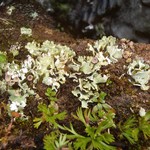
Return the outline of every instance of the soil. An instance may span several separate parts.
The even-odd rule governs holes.
[[[61,29],[57,27],[57,23],[51,15],[47,14],[39,5],[32,3],[32,1],[29,5],[26,1],[19,2],[11,4],[16,8],[10,16],[6,12],[8,7],[0,8],[0,50],[3,51],[9,50],[11,46],[17,43],[21,43],[22,47],[28,42],[34,40],[41,42],[45,40],[49,40],[59,44],[66,45],[75,51],[79,55],[87,55],[86,48],[88,43],[93,43],[94,41],[85,37],[83,38],[78,38],[66,31],[61,31]],[[116,112],[118,122],[127,119],[132,113],[139,113],[139,108],[141,107],[145,108],[146,111],[150,110],[150,90],[146,91],[143,91],[138,87],[133,86],[126,78],[126,75],[122,76],[126,70],[123,66],[128,65],[134,58],[138,57],[143,58],[150,65],[150,44],[139,43],[135,43],[129,40],[124,39],[118,40],[119,47],[124,47],[125,51],[124,57],[116,63],[111,65],[106,68],[103,68],[103,72],[111,73],[111,79],[112,83],[108,86],[102,84],[100,88],[107,93],[106,101],[113,107]],[[42,100],[34,97],[32,97],[28,100],[28,104],[24,111],[26,116],[30,116],[28,120],[24,122],[18,120],[14,122],[7,113],[8,94],[4,94],[0,96],[0,140],[2,137],[4,142],[0,145],[0,149],[14,150],[27,149],[34,149],[39,150],[43,148],[43,144],[42,140],[44,135],[49,132],[49,127],[46,125],[39,128],[39,130],[34,128],[32,120],[38,115],[37,110],[37,106],[39,102],[43,101],[47,102],[45,95],[46,86],[38,82],[37,89],[39,95],[43,98]],[[66,81],[68,82],[61,86],[61,87],[57,94],[59,110],[64,111],[65,110],[68,114],[68,116],[62,124],[68,125],[72,121],[75,127],[78,132],[82,133],[83,129],[79,122],[75,122],[70,114],[76,111],[79,106],[80,106],[80,102],[71,94],[71,90],[75,84],[68,80]],[[25,26],[32,29],[33,33],[32,37],[28,38],[20,35],[20,28]],[[17,59],[21,60],[25,59],[27,54],[26,50],[22,48],[21,53],[23,55],[19,55]],[[36,11],[38,13],[38,17],[36,19],[32,19],[29,14]],[[119,81],[118,77],[123,78]],[[131,57],[129,53],[132,53]],[[13,114],[14,116],[19,114]],[[148,142],[145,144],[148,145]],[[144,143],[143,148],[144,149]]]

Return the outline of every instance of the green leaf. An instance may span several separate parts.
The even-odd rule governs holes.
[[[113,120],[104,119],[106,120],[104,120],[99,123],[95,134],[97,135],[103,131],[107,130],[105,129],[109,129],[109,128],[114,126],[113,122],[111,121]]]
[[[52,132],[50,135],[47,135],[45,136],[43,142],[44,140],[44,149],[47,150],[56,150],[55,145],[55,143],[54,143],[57,137],[57,135],[56,134]]]
[[[77,138],[77,140],[73,143],[74,145],[75,150],[80,150],[78,149],[82,150],[86,150],[89,142],[91,142],[91,139],[88,137],[79,138],[81,137]]]
[[[122,133],[125,138],[127,138],[127,139],[131,144],[135,144],[136,140],[135,140],[133,136],[132,138],[132,131],[127,131],[123,133]]]
[[[116,148],[105,143],[101,141],[100,140],[99,150],[116,150]]]
[[[7,56],[4,54],[0,54],[0,63],[4,63],[7,62]]]
[[[139,120],[139,130],[143,132],[144,138],[147,139],[150,137],[150,121],[147,121],[147,119],[145,119],[145,115],[143,118],[142,116]]]
[[[88,135],[89,136],[94,139],[96,135],[95,132],[97,127],[95,127],[87,126],[85,130]]]
[[[113,142],[114,142],[114,136],[111,134],[106,132],[102,134],[103,140],[105,143],[109,144]]]
[[[75,119],[79,120],[86,126],[87,123],[86,123],[83,113],[82,108],[78,108],[77,112],[77,116],[73,115],[72,115]]]
[[[105,92],[101,91],[99,98],[101,102],[104,102],[104,100],[107,94]]]
[[[56,148],[61,148],[66,145],[69,141],[66,140],[66,135],[60,134],[59,137],[59,139],[55,141]]]
[[[62,112],[57,114],[51,114],[53,115],[49,114],[51,115],[46,115],[45,117],[46,121],[52,124],[56,127],[58,126],[57,120],[64,120],[66,116],[66,112]]]
[[[122,125],[123,129],[127,129],[131,128],[135,126],[137,121],[136,120],[134,117],[130,117],[123,125],[123,127]]]
[[[76,132],[73,127],[72,123],[70,123],[70,128],[66,127],[67,126],[62,126],[58,125],[59,128],[63,130],[68,131],[73,134],[70,134],[72,135],[67,134],[67,138],[72,139],[78,138],[82,138],[85,137],[81,135]]]
[[[113,150],[116,148],[114,147],[109,145],[110,142],[105,143],[104,140],[105,139],[107,142],[107,139],[104,138],[107,138],[108,137],[111,142],[112,141],[114,141],[113,137],[111,134],[109,138],[107,135],[107,137],[104,137],[104,135],[100,135],[100,136],[93,140],[92,139],[92,144],[93,148],[100,150]]]
[[[132,130],[132,136],[134,140],[134,141],[138,141],[139,130],[140,129],[136,128]]]
[[[45,95],[50,99],[48,100],[55,101],[57,100],[56,96],[56,92],[51,89],[52,88],[47,88],[46,93],[45,91]]]
[[[43,122],[42,119],[43,118],[36,118],[33,120],[34,124],[34,128],[38,129],[42,122]]]
[[[46,104],[44,104],[40,103],[38,106],[38,111],[39,111],[45,114],[49,114],[50,112]]]
[[[149,111],[145,114],[144,118],[146,121],[150,120],[150,111]]]
[[[137,127],[138,122],[137,121],[135,118],[136,117],[131,117],[126,121],[125,122],[125,123],[121,125],[120,123],[119,125],[119,129],[120,129],[122,133],[121,133],[120,137],[124,137],[132,144],[133,144],[138,140],[139,130]]]

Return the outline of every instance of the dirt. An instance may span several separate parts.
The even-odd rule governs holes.
[[[9,49],[11,45],[16,44],[16,42],[21,43],[22,47],[29,41],[35,40],[41,42],[45,40],[50,40],[60,44],[69,46],[71,48],[79,55],[87,55],[86,49],[87,43],[91,43],[95,42],[91,39],[87,39],[86,37],[81,39],[77,38],[69,33],[64,31],[60,31],[54,19],[49,15],[38,5],[33,3],[29,4],[25,1],[12,4],[15,8],[11,16],[6,13],[7,8],[5,7],[0,10],[0,47],[1,51],[5,51]],[[125,48],[124,58],[120,60],[115,64],[103,68],[103,72],[111,73],[111,79],[112,83],[108,86],[102,84],[100,88],[107,93],[106,101],[116,110],[117,121],[124,120],[134,113],[138,114],[140,106],[150,111],[150,90],[146,91],[142,91],[139,87],[136,87],[129,83],[125,76],[121,75],[127,70],[122,66],[129,64],[134,58],[139,57],[143,58],[146,62],[150,64],[150,44],[139,43],[135,43],[128,40],[123,39],[118,41],[119,46]],[[3,143],[0,147],[0,149],[14,150],[25,149],[34,149],[38,150],[42,149],[43,145],[42,140],[44,135],[49,132],[49,127],[45,125],[38,130],[34,129],[32,120],[37,116],[37,107],[38,103],[42,101],[47,102],[45,95],[46,86],[40,83],[37,86],[37,90],[39,94],[44,100],[32,97],[28,100],[28,104],[24,111],[27,116],[29,116],[29,120],[22,123],[21,121],[13,122],[9,115],[7,113],[6,109],[8,101],[8,95],[6,94],[0,96],[0,138],[3,138]],[[66,84],[62,85],[57,95],[59,99],[58,103],[60,112],[66,110],[68,114],[75,112],[80,105],[80,102],[71,94],[71,90],[75,84],[68,80]],[[29,38],[24,37],[20,36],[20,28],[24,26],[31,28],[33,32],[33,36]],[[82,127],[78,122],[74,122],[74,120],[70,114],[64,122],[60,123],[67,125],[72,121],[77,131],[82,132]],[[32,19],[28,14],[35,11],[39,14],[37,19]],[[25,49],[21,49],[22,54],[19,59],[24,60],[27,53]],[[118,80],[118,76],[122,78],[122,81]]]

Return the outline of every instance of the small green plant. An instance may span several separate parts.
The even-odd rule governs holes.
[[[123,122],[125,123],[121,125],[121,123],[119,123],[119,128],[121,132],[120,138],[123,139],[121,138],[126,138],[131,144],[135,144],[138,140],[138,138],[139,130],[137,126],[137,122],[135,118],[136,117],[130,117],[127,121]]]
[[[38,105],[38,109],[42,114],[42,116],[34,119],[34,127],[38,129],[40,125],[45,122],[49,123],[50,127],[51,134],[45,135],[43,142],[44,142],[44,149],[49,150],[60,150],[64,148],[71,150],[112,150],[117,148],[111,144],[121,140],[125,142],[128,141],[131,145],[135,144],[139,145],[139,139],[144,138],[145,140],[149,139],[150,135],[150,111],[146,113],[145,110],[140,111],[140,116],[133,116],[128,119],[124,122],[120,122],[117,126],[114,121],[115,116],[114,109],[109,105],[105,101],[106,93],[102,91],[99,96],[94,102],[98,104],[91,108],[78,108],[76,114],[71,114],[75,119],[82,123],[84,130],[83,134],[77,132],[72,123],[70,123],[70,127],[64,126],[59,124],[58,120],[64,120],[67,113],[63,112],[59,113],[57,103],[56,93],[52,89],[48,88],[45,93],[48,98],[50,102],[48,106],[45,104],[41,103]],[[120,133],[118,137],[114,137],[112,133],[112,129],[115,130],[120,130]]]
[[[144,138],[147,140],[149,137],[150,139],[150,111],[149,111],[144,115],[146,116],[140,117],[139,118],[139,129],[143,134]]]
[[[0,50],[0,76],[2,76],[2,71],[4,67],[7,62],[7,57],[5,53],[2,53]]]
[[[51,127],[53,127],[57,128],[58,124],[57,121],[59,120],[63,120],[65,118],[66,114],[66,112],[60,112],[59,114],[58,107],[58,106],[56,102],[55,101],[57,100],[56,95],[56,93],[49,88],[48,88],[45,94],[47,97],[48,95],[49,101],[50,99],[50,104],[47,106],[46,104],[40,103],[38,106],[38,111],[42,113],[42,116],[38,118],[36,118],[33,120],[34,124],[35,129],[36,128],[40,128],[38,127],[42,124],[40,123],[47,122],[49,123]]]
[[[46,92],[45,93],[45,94],[48,98],[50,101],[57,101],[56,94],[57,93],[50,88],[47,88]]]
[[[122,124],[120,122],[118,126],[121,132],[120,137],[121,139],[126,138],[131,144],[135,144],[138,143],[139,139],[143,135],[145,140],[148,140],[146,139],[150,138],[150,111],[146,113],[145,116],[140,117],[136,118],[135,116],[128,119]]]
[[[6,55],[1,53],[0,56],[0,63],[4,63],[7,62],[7,56]]]
[[[53,105],[50,105],[46,106],[46,104],[42,104],[42,103],[38,105],[38,111],[42,112],[42,116],[38,118],[36,118],[32,121],[34,122],[34,127],[36,128],[40,128],[38,127],[42,124],[40,123],[47,122],[51,125],[49,126],[55,126],[56,128],[58,124],[57,123],[58,120],[63,120],[65,118],[66,114],[66,112],[64,112],[58,113],[58,112],[57,108]]]
[[[84,136],[77,133],[73,127],[73,126],[70,122],[70,128],[69,128],[65,126],[58,126],[62,129],[71,133],[70,135],[67,135],[67,138],[73,140],[73,148],[76,150],[80,149],[81,150],[91,150],[95,149],[100,150],[112,150],[116,148],[110,145],[112,144],[110,143],[114,142],[114,137],[110,132],[110,128],[115,127],[115,125],[113,121],[114,115],[115,114],[111,111],[106,112],[103,110],[98,110],[98,111],[87,109],[83,110],[82,108],[78,108],[77,113],[77,115],[73,115],[74,118],[80,121],[84,124],[85,128],[85,135]]]
[[[51,134],[45,136],[44,139],[44,149],[49,150],[59,150],[67,145],[69,141],[67,140],[66,135],[67,134],[63,134],[58,132],[51,132]]]

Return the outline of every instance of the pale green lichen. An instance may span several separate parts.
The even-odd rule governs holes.
[[[130,81],[136,86],[140,86],[142,90],[148,90],[149,88],[149,86],[147,85],[150,79],[150,66],[147,64],[143,62],[145,61],[138,59],[137,60],[133,60],[133,62],[129,64],[127,73],[134,79],[134,81]]]
[[[9,15],[11,15],[15,9],[15,7],[13,6],[8,6],[7,8],[7,12],[5,12]]]
[[[32,12],[30,15],[31,18],[36,19],[38,17],[38,13],[36,12]]]
[[[6,54],[5,56],[2,52],[1,55],[1,67],[3,71],[4,73],[5,71],[5,80],[1,81],[1,93],[8,91],[9,95],[10,104],[10,110],[13,111],[17,111],[22,112],[22,111],[26,105],[27,99],[30,96],[35,94],[34,88],[36,88],[36,84],[41,78],[43,83],[52,87],[52,89],[56,90],[57,91],[60,86],[60,84],[64,84],[66,81],[66,77],[70,75],[69,74],[65,69],[66,64],[69,60],[70,62],[75,55],[75,53],[69,48],[70,47],[58,45],[53,43],[55,42],[46,41],[41,44],[38,43],[34,41],[35,42],[27,43],[26,47],[31,55],[27,55],[27,59],[26,59],[22,62],[18,63],[17,64],[15,60],[10,63],[5,63],[4,59],[5,59]],[[29,75],[33,76],[32,83],[33,84],[31,88],[30,89],[26,82],[28,79]],[[13,85],[17,85],[17,89],[13,89]],[[15,47],[13,47],[14,51]]]
[[[89,44],[88,43],[89,48],[87,50],[92,52],[94,54],[92,55],[97,55],[102,52],[105,56],[109,64],[110,62],[115,63],[119,60],[118,59],[122,58],[123,52],[124,52],[123,49],[117,47],[119,46],[116,43],[116,38],[111,36],[108,37],[104,36],[101,40],[97,40],[94,44],[93,46]]]
[[[8,87],[6,89],[8,92],[10,96],[9,95],[10,105],[10,110],[13,111],[17,111],[21,112],[24,108],[26,105],[27,97],[31,96],[29,95],[33,95],[36,93],[33,90],[28,87],[27,83],[24,83],[24,82],[26,79],[26,75],[29,71],[29,67],[27,68],[25,68],[23,63],[19,65],[20,64],[17,64],[13,61],[12,63],[8,63],[5,67],[5,81],[6,85],[4,86]],[[11,87],[15,84],[18,85],[18,89],[14,89]]]
[[[24,27],[22,27],[21,26],[20,31],[22,35],[32,36],[32,29]]]
[[[20,89],[16,89],[14,90],[13,88],[12,90],[8,90],[8,92],[10,96],[9,97],[10,102],[11,100],[10,106],[10,110],[13,111],[17,111],[15,112],[22,111],[26,105],[27,98],[26,100],[26,98],[30,95],[26,94],[21,94],[21,90]]]
[[[16,42],[16,43],[10,46],[9,50],[13,55],[14,58],[16,56],[19,55],[19,51],[17,50],[20,50],[22,46],[21,45],[19,42]]]
[[[98,98],[99,94],[98,94],[99,92],[98,91],[100,90],[98,84],[102,83],[106,83],[106,82],[108,78],[108,76],[99,74],[100,73],[94,72],[93,74],[83,79],[84,78],[79,78],[78,81],[79,85],[75,87],[75,88],[72,92],[74,96],[79,97],[77,98],[81,101],[81,105],[83,108],[87,108],[88,107],[88,103],[93,102],[94,102],[95,99]]]
[[[7,89],[6,81],[3,79],[4,80],[0,80],[0,93],[3,94]]]
[[[92,52],[92,56],[79,56],[76,60],[72,61],[72,62],[69,66],[74,72],[73,76],[72,74],[69,76],[75,80],[72,80],[78,83],[78,85],[72,92],[74,96],[79,97],[77,98],[81,101],[82,107],[87,107],[89,102],[92,102],[98,95],[99,90],[100,92],[99,85],[99,84],[104,83],[106,83],[109,77],[109,75],[102,74],[101,72],[101,68],[102,66],[106,66],[112,63],[116,63],[118,60],[118,59],[122,58],[123,52],[123,50],[119,48],[118,47],[116,43],[116,38],[112,37],[113,36],[106,37],[104,36],[101,40],[97,40],[94,44],[93,46],[89,44],[88,45],[87,51],[88,51]],[[76,74],[78,77],[79,73],[86,75],[84,78],[78,78],[77,79]]]
[[[53,42],[46,40],[48,41],[43,42],[41,45],[34,41],[31,43],[27,43],[26,47],[31,55],[33,55],[37,57],[34,62],[34,71],[32,70],[33,75],[37,76],[36,77],[34,81],[35,84],[37,82],[39,77],[42,76],[43,76],[43,81],[42,81],[44,84],[52,86],[52,90],[53,89],[57,91],[60,86],[60,84],[64,84],[66,81],[66,77],[70,75],[69,74],[65,69],[67,61],[68,62],[72,60],[75,55],[75,52],[70,49],[69,47],[60,45]]]
[[[10,109],[13,111],[22,111],[26,105],[27,99],[30,95],[36,94],[34,90],[38,81],[42,81],[43,84],[50,86],[56,91],[60,88],[60,85],[66,82],[67,78],[71,78],[74,83],[75,81],[78,85],[72,90],[73,95],[77,97],[81,101],[82,107],[86,108],[88,107],[88,103],[93,102],[99,97],[100,90],[100,84],[104,84],[108,81],[110,74],[102,74],[101,68],[108,65],[112,63],[117,63],[118,59],[122,58],[123,50],[119,48],[116,44],[116,38],[111,37],[103,37],[102,39],[95,42],[93,46],[89,44],[87,51],[92,52],[92,55],[86,56],[76,56],[75,52],[68,47],[57,44],[51,41],[45,41],[41,44],[35,41],[27,43],[25,47],[30,54],[25,57],[27,57],[23,62],[15,63],[18,61],[13,61],[10,63],[5,64],[2,68],[2,71],[5,72],[5,80],[1,80],[1,92],[9,91],[10,98],[9,96],[10,104]],[[145,78],[149,78],[149,72],[147,67],[140,62],[138,66],[134,64],[130,64],[128,72],[141,87],[144,88],[148,82]],[[28,76],[32,76],[32,87],[29,87],[26,82],[28,80]],[[17,89],[12,88],[14,84],[18,85]],[[138,72],[142,69],[145,68],[144,72]],[[134,70],[138,68],[138,70]]]
[[[121,59],[123,54],[123,49],[118,48],[118,46],[107,46],[107,49],[106,50],[109,54],[109,59],[114,63],[115,63],[119,60],[117,59]]]

